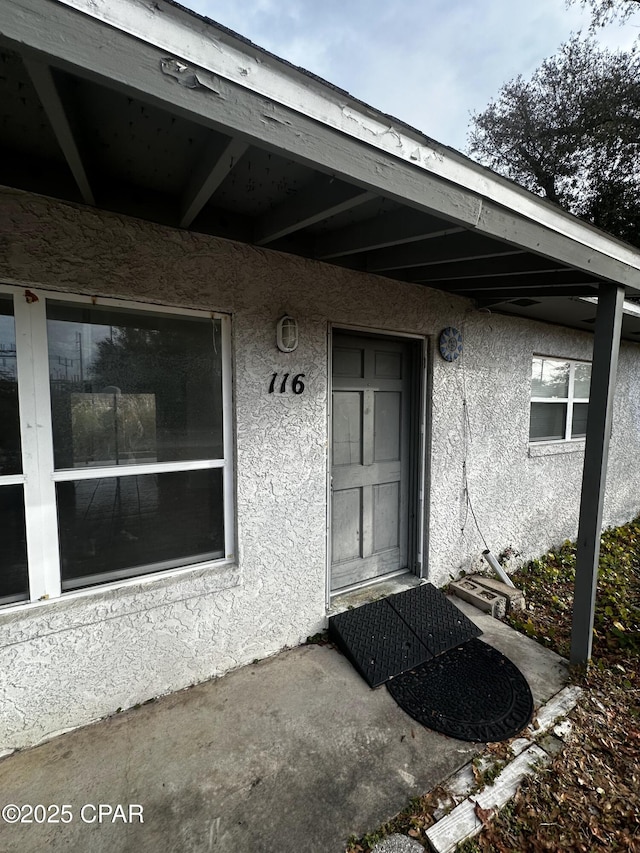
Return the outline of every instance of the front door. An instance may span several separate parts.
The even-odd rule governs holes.
[[[408,340],[363,336],[352,333],[335,331],[333,336],[331,486],[331,592],[409,568],[409,522],[410,486],[412,358],[414,344]]]

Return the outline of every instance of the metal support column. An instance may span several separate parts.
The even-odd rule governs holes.
[[[623,313],[624,289],[613,285],[600,285],[594,339],[591,384],[588,413],[577,548],[571,651],[571,664],[586,664],[591,657],[603,507],[616,375]]]

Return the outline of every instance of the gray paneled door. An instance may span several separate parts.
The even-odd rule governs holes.
[[[336,331],[333,336],[331,486],[331,592],[408,567],[409,540],[409,476],[411,423],[411,343],[382,337],[365,337]]]

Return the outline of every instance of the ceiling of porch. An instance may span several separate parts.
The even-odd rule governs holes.
[[[89,53],[107,33],[110,51],[136,49],[136,59],[145,73],[130,73],[125,81],[107,73],[105,63],[83,61],[73,45],[48,47],[47,36],[27,26],[24,39],[16,39],[16,27],[5,25],[6,14],[0,12],[0,183],[173,226],[262,246],[437,289],[473,299],[482,307],[593,331],[595,305],[583,298],[596,296],[600,282],[624,283],[629,295],[637,294],[640,278],[619,264],[585,262],[586,250],[575,264],[571,250],[524,221],[503,231],[477,228],[483,201],[442,181],[428,180],[417,164],[399,163],[361,142],[353,143],[306,117],[293,125],[289,109],[284,136],[265,132],[269,121],[282,124],[282,115],[256,93],[246,93],[230,82],[214,91],[205,77],[150,45],[143,45],[51,0],[40,3],[58,16],[58,29],[75,25],[78,42],[87,37]],[[623,335],[631,340],[640,340],[640,312],[625,315]],[[370,177],[351,164],[356,158],[371,159]],[[337,90],[309,76],[310,83],[335,95]],[[207,97],[207,110],[192,107],[196,96]],[[245,44],[233,34],[225,34],[235,46]],[[494,220],[509,213],[494,206]],[[323,146],[322,157],[314,155],[313,145]],[[30,0],[20,0],[22,5],[35,7]],[[161,98],[153,87],[163,86]]]

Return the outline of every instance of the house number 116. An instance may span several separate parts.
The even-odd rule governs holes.
[[[305,386],[302,380],[306,374],[300,373],[294,376],[291,381],[291,389],[294,394],[298,395],[303,393]],[[280,383],[279,390],[280,393],[285,393],[287,384],[290,374],[285,373]],[[270,394],[275,392],[278,373],[273,373],[268,391]]]

